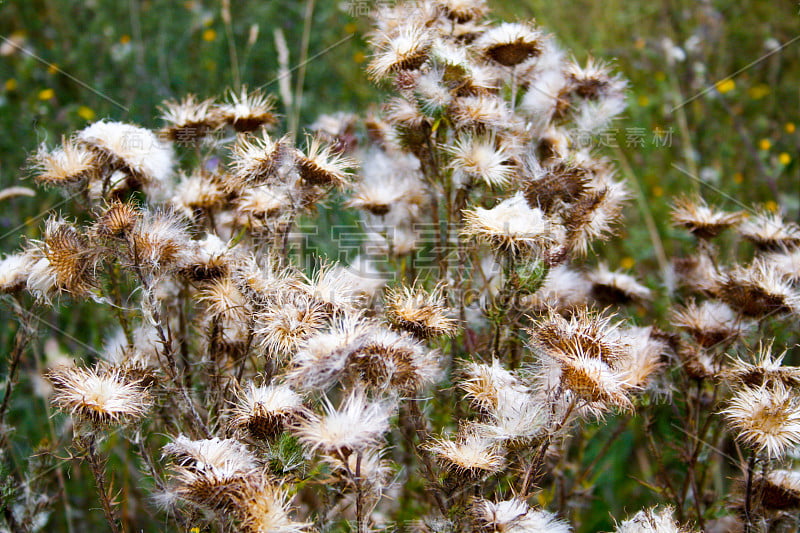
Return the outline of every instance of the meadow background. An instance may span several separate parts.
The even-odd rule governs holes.
[[[596,148],[615,160],[635,195],[626,211],[624,231],[601,253],[610,266],[628,269],[661,295],[649,308],[635,309],[633,313],[662,320],[669,295],[662,289],[667,259],[690,247],[690,237],[669,227],[669,203],[676,194],[696,191],[725,209],[742,209],[742,203],[785,212],[788,220],[800,220],[800,113],[800,7],[797,2],[777,0],[707,1],[702,0],[584,1],[495,0],[488,2],[498,20],[535,19],[582,62],[589,56],[611,60],[630,82],[629,109],[601,138]],[[382,102],[383,95],[366,77],[368,18],[362,14],[380,2],[351,0],[235,1],[231,2],[154,0],[6,0],[0,3],[0,190],[17,185],[34,187],[25,170],[26,157],[42,142],[55,145],[61,137],[101,117],[159,128],[157,107],[164,99],[178,98],[189,92],[205,97],[215,96],[240,83],[278,95],[279,65],[275,36],[279,29],[288,43],[291,89],[296,100],[290,109],[277,100],[284,124],[310,125],[320,114],[341,111],[361,112]],[[71,304],[69,313],[56,306],[38,319],[39,339],[29,349],[7,423],[16,429],[2,460],[2,469],[26,470],[31,457],[48,465],[48,454],[63,448],[35,376],[46,360],[64,353],[86,356],[86,346],[100,348],[109,331],[91,303]],[[610,513],[619,517],[659,500],[640,480],[647,478],[647,450],[636,448],[636,427],[630,427],[607,459],[608,468],[595,481],[596,506],[582,527],[588,532],[611,527]],[[43,212],[54,208],[69,214],[69,204],[56,192],[38,191],[37,196],[0,200],[0,253],[18,249],[22,238],[37,238]],[[58,508],[47,529],[68,532],[70,512],[77,523],[102,526],[102,513],[87,511],[97,505],[90,478],[77,461],[71,469],[44,466],[39,470],[68,494],[69,509]],[[6,307],[0,307],[0,345],[7,354],[17,327]],[[321,219],[335,223],[342,220],[334,204]],[[605,436],[598,432],[586,454],[596,453]],[[785,331],[785,343],[797,344],[797,332]],[[788,353],[787,364],[799,364],[796,347]],[[4,356],[0,358],[0,377],[7,374]],[[9,488],[0,485],[0,507]]]

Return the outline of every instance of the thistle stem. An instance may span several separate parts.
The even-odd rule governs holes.
[[[5,390],[2,402],[0,405],[0,427],[2,427],[10,404],[10,400],[15,384],[21,358],[32,336],[32,329],[26,315],[27,311],[23,309],[19,302],[15,298],[14,303],[15,313],[19,317],[20,323],[15,336],[14,345],[9,356],[9,365]],[[0,442],[4,441],[4,435],[0,438]]]
[[[115,533],[121,533],[121,529],[115,514],[112,502],[107,489],[105,479],[105,468],[106,462],[99,457],[96,448],[96,440],[92,435],[88,443],[86,451],[86,456],[95,481],[97,491],[103,510],[106,519],[112,532]]]
[[[744,510],[745,516],[744,533],[751,533],[753,528],[752,511],[753,476],[756,459],[756,453],[751,453],[747,466],[746,476],[745,505]]]
[[[357,532],[360,533],[366,533],[368,530],[366,516],[365,518],[364,500],[361,474],[362,454],[358,452],[356,459],[356,465],[355,472],[353,477],[356,490],[356,510]]]

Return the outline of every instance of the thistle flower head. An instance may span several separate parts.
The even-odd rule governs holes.
[[[707,205],[702,198],[681,197],[675,200],[672,212],[672,221],[676,225],[684,228],[700,239],[710,239],[719,235],[722,231],[738,224],[742,217],[741,212],[726,212],[717,210]]]
[[[311,299],[321,304],[329,314],[340,312],[353,312],[363,303],[364,299],[354,275],[341,265],[332,263],[322,265],[312,277],[308,279],[303,289]]]
[[[735,392],[728,407],[722,412],[738,441],[760,453],[764,452],[771,458],[781,458],[792,447],[800,443],[800,405],[797,397],[792,394],[791,390],[779,382],[756,387],[745,387]]]
[[[68,187],[82,183],[91,178],[97,170],[97,160],[94,153],[72,139],[63,138],[61,146],[52,150],[48,150],[45,145],[41,145],[36,153],[32,156],[30,162],[34,173],[34,179],[39,183],[47,186]]]
[[[267,439],[272,438],[297,421],[306,413],[302,397],[286,385],[270,385],[258,387],[250,382],[247,387],[239,393],[237,404],[231,412],[230,427],[237,429],[243,429],[253,437],[257,439]]]
[[[521,23],[503,23],[483,33],[473,44],[473,47],[487,58],[505,67],[512,67],[524,62],[541,54],[543,46],[543,36],[541,32],[530,25]]]
[[[774,266],[762,260],[757,260],[747,267],[737,266],[721,278],[715,291],[721,300],[746,317],[759,318],[769,315],[785,313],[797,313],[800,309],[800,295],[791,284]]]
[[[308,143],[305,153],[298,151],[296,157],[297,165],[302,178],[308,185],[323,186],[342,188],[350,182],[351,174],[349,170],[357,164],[354,160],[339,153],[335,153],[331,146],[326,144],[318,137],[312,137]]]
[[[384,144],[388,144],[393,147],[397,145],[404,147],[411,147],[424,141],[424,132],[429,130],[432,126],[433,120],[422,111],[420,104],[413,100],[409,100],[402,98],[391,98],[384,106],[386,123],[393,128],[388,134],[389,138],[384,140]]]
[[[540,209],[534,209],[529,207],[521,193],[501,202],[493,208],[489,209],[478,207],[464,211],[464,234],[473,237],[490,245],[500,251],[516,253],[535,253],[553,244],[556,239],[554,232],[553,224]]]
[[[17,292],[25,288],[30,270],[36,258],[30,253],[23,252],[14,254],[7,255],[0,259],[0,294],[8,294]]]
[[[567,229],[572,248],[581,254],[585,254],[594,240],[604,240],[614,233],[614,226],[621,220],[623,204],[628,197],[628,192],[622,182],[613,181],[609,179],[601,184],[594,183],[587,192],[570,205],[570,209],[562,215],[564,225]]]
[[[632,405],[628,397],[633,387],[625,367],[625,359],[629,353],[628,339],[618,331],[619,324],[611,323],[611,317],[607,317],[582,309],[568,319],[553,312],[543,319],[536,322],[530,330],[532,345],[539,348],[556,366],[548,367],[548,360],[542,362],[544,372],[555,371],[553,377],[561,387],[572,392],[583,401],[597,404],[598,409],[609,405],[631,410]],[[549,382],[548,387],[554,386]]]
[[[139,208],[134,204],[117,200],[113,200],[101,211],[92,228],[92,235],[99,237],[105,237],[118,238],[127,236],[141,216],[142,214]]]
[[[684,306],[677,307],[673,310],[671,324],[690,333],[697,343],[705,348],[709,348],[722,343],[736,339],[751,329],[752,323],[736,314],[729,306],[722,302],[710,300],[698,304],[692,299]]]
[[[693,291],[708,294],[715,292],[717,286],[720,278],[719,273],[711,257],[706,253],[701,253],[690,256],[681,258],[675,258],[672,265],[674,276],[677,282]]]
[[[118,369],[90,369],[63,365],[55,368],[47,376],[53,385],[55,391],[51,400],[54,405],[61,410],[70,414],[79,420],[97,428],[133,423],[145,416],[152,404],[152,398],[141,382],[127,380]]]
[[[222,207],[227,195],[222,184],[218,179],[203,172],[197,172],[188,176],[183,175],[175,190],[170,202],[174,208],[188,219],[192,219],[201,214],[207,213],[213,209]]]
[[[430,292],[417,288],[404,286],[388,290],[386,297],[386,315],[390,324],[397,329],[407,331],[418,338],[423,339],[454,335],[458,327],[456,321],[450,317],[450,311],[442,294],[442,286],[438,287]]]
[[[793,222],[785,222],[781,214],[764,211],[749,218],[738,226],[738,232],[746,239],[752,242],[759,250],[772,251],[791,248],[800,245],[800,226]]]
[[[569,357],[554,355],[561,371],[560,381],[563,388],[577,395],[580,399],[593,404],[606,405],[618,407],[624,410],[632,410],[633,406],[629,397],[631,386],[626,373],[617,371],[602,360],[580,355]]]
[[[450,104],[453,98],[453,94],[445,80],[446,75],[443,69],[437,68],[433,68],[417,75],[414,79],[414,94],[416,102],[419,106],[421,111],[428,117],[437,117],[442,115],[445,110]]]
[[[279,296],[275,302],[258,311],[255,316],[255,324],[254,331],[262,347],[271,355],[285,354],[293,352],[309,337],[324,327],[326,315],[320,304],[304,296],[287,295]]]
[[[448,18],[462,24],[471,21],[482,18],[488,12],[488,8],[485,0],[435,0],[434,3],[442,8]]]
[[[189,237],[185,221],[174,212],[158,210],[154,212],[144,213],[137,220],[130,233],[128,240],[128,249],[129,259],[133,264],[141,266],[153,272],[162,272],[176,266],[181,266],[187,258],[190,250]]]
[[[233,271],[231,275],[240,291],[253,303],[260,306],[267,306],[275,301],[276,295],[284,294],[288,291],[293,292],[302,289],[302,277],[294,270],[290,268],[280,268],[275,256],[268,256],[264,261],[254,255],[249,255],[242,260]]]
[[[509,126],[513,120],[513,116],[506,102],[498,96],[489,94],[479,94],[479,95],[459,97],[454,100],[449,110],[456,127],[460,130],[471,130],[476,133],[485,135],[489,131],[501,130]]]
[[[614,367],[621,375],[625,376],[625,381],[630,388],[642,389],[646,386],[656,372],[665,365],[662,361],[664,355],[670,352],[670,347],[667,341],[654,332],[653,327],[632,327],[615,330],[627,347],[625,356]]]
[[[472,363],[465,370],[465,378],[459,384],[473,404],[484,415],[480,421],[470,423],[466,432],[472,432],[501,444],[511,451],[529,446],[532,440],[541,436],[548,426],[549,411],[541,396],[532,392],[518,380],[516,376],[505,370],[494,360],[492,366]]]
[[[432,44],[432,38],[427,29],[421,26],[408,24],[395,29],[390,33],[384,33],[375,37],[372,42],[375,52],[367,70],[373,80],[382,80],[390,74],[405,71],[412,71],[418,69],[426,60]]]
[[[195,95],[189,94],[180,101],[170,100],[163,103],[161,118],[168,124],[162,130],[171,141],[178,143],[192,143],[204,137],[209,133],[217,129],[221,124],[221,118],[213,100],[198,100]]]
[[[437,352],[428,350],[419,342],[405,335],[380,327],[372,327],[359,337],[346,349],[347,355],[345,370],[349,377],[361,385],[372,389],[399,391],[403,393],[412,393],[439,379],[439,361]]]
[[[523,191],[527,204],[533,208],[539,208],[548,213],[553,213],[556,209],[579,200],[589,189],[592,176],[591,170],[583,166],[565,161],[561,161],[543,168],[528,161],[528,166],[534,166],[530,170],[531,177],[524,182]]]
[[[515,171],[510,162],[511,155],[507,147],[500,143],[492,136],[485,137],[481,136],[468,135],[462,137],[449,149],[453,156],[450,165],[456,172],[455,179],[462,183],[468,183],[475,179],[481,180],[490,186],[501,186],[506,185],[511,181]]]
[[[618,271],[610,271],[606,263],[601,263],[596,270],[589,272],[587,277],[592,284],[592,296],[602,305],[623,304],[633,302],[641,302],[651,299],[652,293],[650,289],[640,284],[636,279],[629,275]]]
[[[215,512],[232,513],[237,507],[236,496],[249,485],[259,482],[263,476],[259,470],[255,458],[244,445],[234,439],[219,439],[191,440],[181,434],[172,442],[163,447],[163,455],[171,460],[171,487],[169,496]]]
[[[236,283],[232,278],[225,276],[210,281],[203,286],[198,296],[198,301],[203,303],[209,316],[213,318],[220,318],[231,319],[241,321],[246,321],[250,315],[250,308],[247,300],[238,287]]]
[[[435,439],[426,445],[427,450],[433,454],[442,467],[454,474],[478,477],[500,471],[505,465],[505,451],[493,440],[473,432],[457,435],[455,440],[445,438]]]
[[[787,470],[773,470],[765,476],[758,475],[754,481],[760,489],[760,503],[764,508],[775,511],[786,511],[800,508],[800,472]]]
[[[288,193],[281,187],[273,187],[262,185],[248,187],[235,201],[235,210],[240,224],[255,232],[261,229],[270,227],[269,222],[280,220],[281,215],[291,208],[293,202]]]
[[[365,210],[373,215],[381,217],[393,214],[398,211],[404,216],[413,215],[424,200],[424,189],[419,177],[419,162],[414,156],[390,153],[379,150],[371,150],[365,157],[362,167],[362,179],[354,185],[354,195],[348,203],[352,207]]]
[[[350,352],[349,349],[355,341],[371,330],[372,325],[359,314],[344,314],[335,318],[327,329],[316,333],[303,341],[292,360],[293,367],[287,378],[292,385],[304,390],[316,390],[328,388],[338,379],[344,370]]]
[[[719,364],[707,350],[701,348],[694,344],[681,342],[675,353],[682,363],[682,367],[689,377],[700,380],[712,379],[718,377],[719,371]]]
[[[771,342],[761,342],[758,348],[749,358],[731,357],[730,365],[724,371],[725,378],[733,382],[738,382],[748,386],[762,386],[768,383],[779,382],[788,387],[794,387],[800,385],[800,368],[793,366],[783,366],[783,360],[787,352],[785,350],[778,354],[773,354],[773,347]]]
[[[500,403],[500,397],[503,390],[513,390],[524,393],[524,388],[518,377],[503,367],[497,359],[493,359],[491,364],[469,362],[465,363],[461,371],[463,377],[459,382],[459,386],[470,400],[473,406],[485,411],[496,410]]]
[[[39,259],[33,263],[27,279],[27,287],[37,298],[46,300],[53,292],[63,291],[79,297],[88,295],[96,285],[94,270],[97,259],[95,251],[89,245],[87,238],[73,225],[57,217],[52,217],[46,222],[43,240],[40,244],[38,252],[35,256]]]
[[[548,417],[545,404],[542,399],[531,394],[520,395],[514,394],[503,394],[504,398],[498,411],[490,413],[490,417],[487,421],[474,423],[474,431],[484,437],[501,444],[508,450],[520,450],[530,446],[535,441],[542,438],[548,430]],[[504,397],[514,397],[514,400]]]
[[[248,92],[247,86],[242,86],[240,92],[229,91],[228,102],[219,105],[218,112],[222,119],[240,133],[254,132],[263,126],[270,126],[276,123],[277,119],[272,112],[273,108],[270,98],[266,96],[259,90]]]
[[[198,471],[216,469],[222,471],[244,473],[250,471],[255,468],[257,464],[254,457],[243,444],[233,439],[221,439],[217,438],[196,440],[192,440],[184,435],[180,435],[162,448],[163,456],[168,458],[177,466],[191,470]]]
[[[231,151],[231,181],[227,187],[231,189],[241,189],[254,184],[279,182],[281,166],[292,163],[292,151],[288,136],[276,140],[272,139],[264,130],[260,136],[239,135]]]
[[[653,508],[640,511],[631,518],[618,524],[614,533],[691,533],[690,529],[682,527],[675,521],[673,508],[668,506],[659,510]]]
[[[323,405],[325,413],[321,416],[313,414],[302,420],[295,426],[295,433],[303,445],[313,452],[319,450],[327,454],[337,454],[346,458],[350,453],[362,451],[379,444],[389,427],[389,419],[393,412],[393,405],[386,401],[370,401],[363,391],[356,389],[351,392],[337,409],[326,399]]]
[[[570,528],[567,523],[559,519],[553,514],[545,511],[531,508],[524,500],[514,498],[506,501],[494,502],[480,499],[472,503],[469,514],[475,526],[475,531],[484,532],[531,533],[570,533]]]
[[[626,347],[624,340],[616,331],[619,327],[619,323],[612,323],[613,316],[605,316],[585,308],[580,308],[568,318],[566,318],[552,311],[542,319],[536,322],[530,330],[532,344],[546,352],[561,357],[584,356],[600,360],[612,365],[626,354]]]
[[[120,170],[126,173],[135,184],[146,185],[156,185],[164,182],[172,175],[173,159],[173,152],[171,147],[161,142],[152,131],[133,125],[117,122],[98,121],[77,133],[76,140],[94,153],[102,165],[110,171]]]
[[[200,283],[216,280],[228,276],[239,261],[238,249],[230,243],[224,241],[214,233],[207,233],[203,238],[191,241],[185,263],[181,269],[180,274],[193,282]]]
[[[571,91],[579,97],[593,101],[606,99],[621,98],[627,85],[625,81],[618,75],[612,74],[609,66],[590,57],[584,68],[573,62],[568,63],[566,76],[571,86]]]
[[[762,256],[765,262],[772,265],[778,273],[786,279],[796,284],[800,284],[800,247],[788,250],[782,250],[778,252],[767,253]]]
[[[267,479],[265,475],[254,478],[251,482],[243,484],[232,495],[234,514],[239,522],[239,526],[244,533],[301,533],[308,530],[312,524],[310,523],[294,521],[290,515],[291,509],[290,505],[291,497],[288,490],[276,487],[274,481]]]

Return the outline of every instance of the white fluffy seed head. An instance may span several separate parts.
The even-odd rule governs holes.
[[[112,166],[122,166],[124,170],[131,172],[144,179],[146,184],[151,183],[155,185],[167,183],[172,174],[174,155],[171,146],[164,143],[150,130],[129,124],[118,122],[100,121],[92,124],[78,133],[76,138],[100,156],[113,159]]]
[[[336,453],[345,457],[355,451],[362,451],[380,443],[384,434],[389,428],[389,419],[394,409],[393,404],[387,401],[379,401],[369,400],[363,391],[354,390],[337,410],[327,399],[323,405],[324,415],[313,415],[302,421],[295,427],[295,433],[303,445],[311,452],[319,450],[325,453]]]

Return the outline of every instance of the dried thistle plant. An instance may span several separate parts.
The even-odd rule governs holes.
[[[80,196],[75,217],[50,216],[39,237],[0,261],[0,290],[19,318],[76,303],[108,316],[118,329],[97,357],[47,370],[49,403],[73,419],[57,418],[54,426],[88,462],[109,527],[120,531],[120,510],[145,506],[176,528],[260,533],[334,530],[379,531],[412,515],[420,531],[565,532],[582,527],[582,512],[601,495],[596,480],[623,433],[643,451],[632,466],[655,505],[617,524],[617,532],[683,532],[725,518],[748,531],[777,524],[800,505],[800,484],[788,461],[800,441],[800,371],[766,334],[800,313],[799,228],[778,214],[762,212],[750,217],[713,207],[699,196],[675,200],[671,222],[691,234],[689,258],[677,258],[668,299],[655,280],[596,252],[619,229],[628,190],[612,162],[580,141],[601,131],[624,110],[627,82],[602,61],[574,62],[547,31],[532,21],[492,23],[484,0],[426,0],[384,5],[374,14],[368,75],[391,93],[384,105],[362,115],[340,113],[319,117],[300,146],[292,142],[298,132],[283,132],[269,95],[241,87],[218,100],[191,95],[162,104],[160,134],[133,124],[101,120],[30,156],[35,182]],[[358,223],[329,240],[356,238],[350,263],[323,258],[310,244],[328,239],[326,220],[337,217],[333,204]],[[116,456],[152,483],[155,499],[123,506],[114,496]],[[660,415],[687,434],[678,442],[661,443]],[[11,360],[16,370],[32,333],[16,338]],[[13,380],[9,380],[0,414],[7,411]]]

